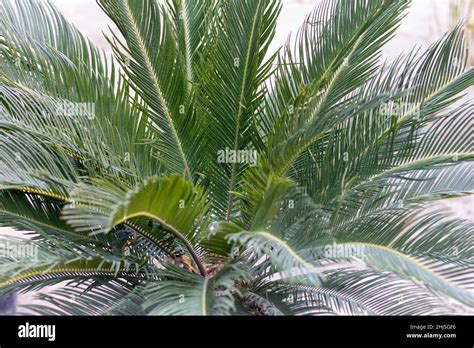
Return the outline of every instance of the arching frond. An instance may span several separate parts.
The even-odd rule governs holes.
[[[236,282],[246,279],[248,276],[246,271],[234,265],[230,265],[223,268],[213,277],[203,278],[180,269],[174,266],[168,265],[166,269],[162,274],[167,279],[155,284],[151,284],[145,287],[144,294],[146,300],[143,305],[146,310],[152,315],[226,315],[230,314],[235,310],[234,299],[233,295],[241,293],[236,286]]]

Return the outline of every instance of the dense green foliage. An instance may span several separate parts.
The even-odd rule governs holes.
[[[118,27],[107,36],[115,57],[100,52],[47,1],[1,1],[0,152],[0,225],[31,232],[31,240],[2,239],[2,243],[35,243],[36,256],[1,254],[0,292],[31,291],[60,282],[63,286],[39,297],[43,300],[25,307],[28,311],[43,314],[203,314],[312,315],[319,314],[388,315],[449,314],[468,311],[474,307],[472,272],[473,221],[455,218],[432,202],[472,194],[472,101],[461,97],[474,80],[474,69],[466,67],[468,54],[460,26],[425,50],[414,50],[391,62],[381,62],[381,49],[392,37],[410,5],[406,0],[324,0],[306,19],[297,35],[276,52],[268,52],[282,4],[274,0],[207,0],[99,0],[99,5]]]

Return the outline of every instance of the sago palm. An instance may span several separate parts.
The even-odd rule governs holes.
[[[474,80],[474,71],[466,65],[468,54],[461,25],[425,50],[415,50],[390,62],[381,62],[381,48],[392,37],[410,5],[406,0],[324,0],[306,19],[298,33],[276,52],[269,51],[281,5],[278,1],[144,0],[99,0],[99,5],[118,27],[107,36],[114,53],[113,58],[99,51],[48,2],[1,0],[0,224],[31,233],[28,239],[3,238],[5,245],[34,244],[35,256],[6,251],[1,258],[0,290],[3,294],[32,291],[55,284],[63,285],[55,290],[37,295],[41,301],[25,307],[32,314],[111,314],[214,315],[233,314],[282,315],[346,314],[357,315],[446,314],[470,312],[474,306],[472,272],[472,221],[454,217],[434,202],[473,193],[471,135],[473,103],[462,95]]]

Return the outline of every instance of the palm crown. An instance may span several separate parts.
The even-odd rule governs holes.
[[[3,239],[4,243],[31,243],[37,252],[34,258],[6,253],[1,259],[0,292],[30,291],[61,282],[62,288],[38,296],[44,301],[27,307],[37,314],[444,314],[473,308],[471,268],[473,222],[455,218],[430,203],[472,193],[472,181],[467,180],[473,158],[469,127],[473,101],[461,98],[464,90],[473,84],[474,72],[466,67],[468,54],[461,25],[424,51],[415,50],[389,63],[381,63],[381,48],[392,37],[408,7],[408,1],[374,0],[323,1],[306,19],[295,38],[276,52],[268,52],[281,6],[278,1],[144,0],[99,0],[99,5],[119,28],[107,37],[115,56],[110,58],[90,44],[49,2],[2,1],[0,116],[0,224],[32,232],[30,240]]]

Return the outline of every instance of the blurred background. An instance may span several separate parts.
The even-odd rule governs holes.
[[[411,7],[392,41],[387,44],[383,52],[383,58],[389,60],[393,59],[403,52],[409,51],[414,47],[425,47],[434,42],[448,30],[460,22],[464,25],[470,48],[470,64],[474,66],[474,0],[412,0]],[[71,23],[72,23],[98,47],[110,54],[113,54],[104,37],[111,30],[117,30],[114,24],[102,11],[94,0],[51,0]],[[322,0],[282,0],[283,6],[277,28],[276,36],[269,52],[276,50],[287,41],[289,32],[295,34],[307,15]],[[445,200],[437,203],[461,218],[474,219],[474,197],[465,197],[465,198]],[[32,293],[12,297],[0,298],[0,313],[14,312],[16,304],[32,302]],[[21,236],[21,232],[6,228],[0,228],[0,235],[12,235]],[[471,87],[466,97],[474,100],[474,87]],[[474,180],[473,176],[465,180]]]
[[[410,49],[415,46],[427,46],[456,24],[462,19],[466,20],[466,28],[470,29],[470,38],[471,48],[474,44],[474,0],[412,0],[412,4],[408,14],[402,24],[392,42],[387,45],[384,53],[386,58],[392,58],[402,52]],[[115,30],[115,25],[101,10],[94,0],[52,0],[66,18],[70,21],[93,42],[99,47],[111,53],[103,34],[109,31],[109,26]],[[290,32],[296,33],[306,16],[322,0],[282,0],[283,6],[279,19],[276,36],[270,51],[284,44]],[[474,55],[471,55],[471,64],[474,63]]]

